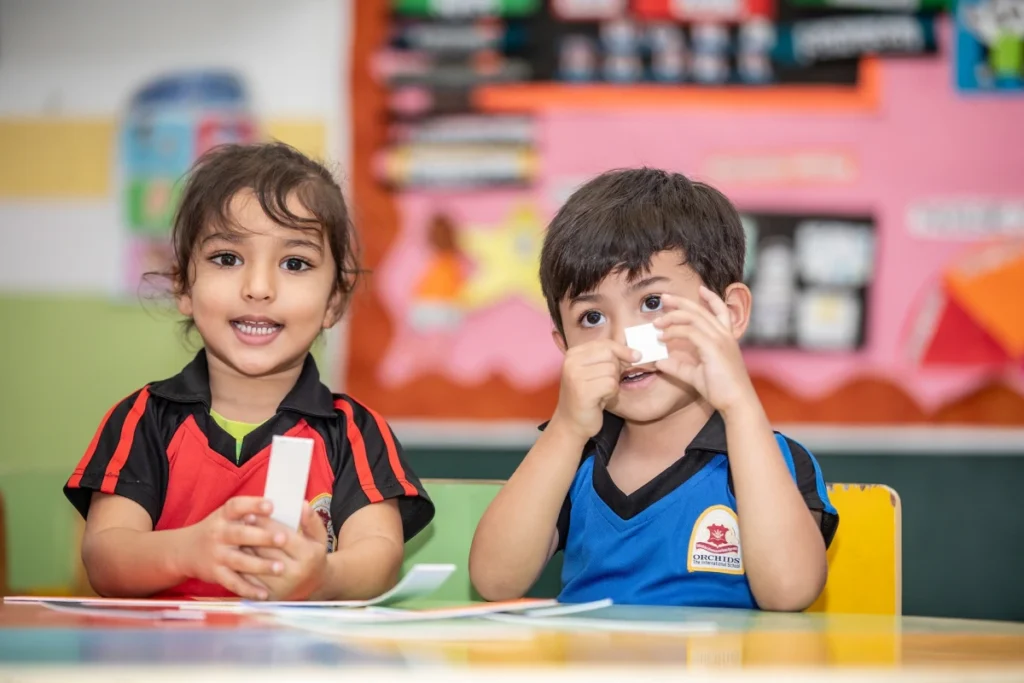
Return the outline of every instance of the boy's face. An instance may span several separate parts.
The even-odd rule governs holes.
[[[301,364],[320,331],[337,321],[338,299],[334,292],[335,262],[323,235],[279,226],[265,214],[255,196],[246,190],[232,198],[228,209],[232,221],[240,230],[210,230],[202,235],[195,246],[191,267],[192,283],[189,294],[178,298],[178,308],[182,314],[193,318],[206,348],[211,364],[217,363],[243,376],[258,377],[270,375]],[[289,196],[287,207],[298,217],[311,217],[298,200]]]
[[[595,340],[609,338],[625,344],[625,328],[652,322],[664,313],[660,294],[667,293],[703,304],[699,294],[702,280],[685,262],[681,251],[671,250],[657,253],[652,257],[649,270],[630,282],[626,271],[614,271],[608,274],[594,290],[572,300],[565,298],[559,303],[565,337],[554,331],[555,341],[562,350]],[[620,380],[619,393],[606,405],[609,411],[629,421],[648,422],[661,419],[692,403],[700,396],[691,386],[662,374],[649,363],[625,369]],[[725,300],[733,319],[733,333],[738,339],[745,329],[749,315],[750,300],[749,292],[743,284],[735,284],[727,290]],[[673,355],[698,363],[697,351],[689,341],[672,342],[669,347]]]

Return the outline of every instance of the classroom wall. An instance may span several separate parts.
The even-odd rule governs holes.
[[[0,254],[5,258],[0,273],[0,425],[0,491],[6,499],[11,588],[17,592],[69,590],[75,574],[75,516],[60,490],[109,406],[142,384],[175,373],[193,354],[166,307],[120,290],[121,249],[113,142],[124,94],[139,80],[167,67],[220,65],[244,70],[257,108],[269,129],[310,151],[324,153],[345,167],[349,149],[347,42],[349,2],[330,0],[190,0],[174,3],[140,3],[133,0],[93,0],[87,4],[58,0],[4,0],[0,5]],[[1024,619],[1024,515],[1020,515],[1017,490],[1024,481],[1024,451],[1002,455],[905,453],[858,453],[855,442],[841,452],[817,452],[830,481],[887,483],[903,496],[905,609],[908,614]],[[509,474],[522,457],[523,448],[431,448],[411,446],[408,454],[423,477],[501,478]],[[335,337],[317,352],[328,383],[337,384],[340,373],[330,368],[341,342]]]
[[[75,528],[60,489],[108,407],[145,382],[175,373],[190,356],[166,307],[143,299],[125,283],[125,236],[117,139],[128,98],[143,83],[164,73],[185,69],[227,69],[243,79],[262,132],[334,164],[345,182],[350,138],[347,110],[341,95],[348,90],[349,0],[182,0],[174,3],[127,0],[4,0],[0,5],[0,294],[4,331],[0,335],[0,430],[6,441],[0,448],[0,489],[6,501],[11,585],[17,591],[67,588],[71,579]],[[327,376],[333,375],[333,353],[320,358]],[[332,333],[326,343],[338,349],[340,340]]]

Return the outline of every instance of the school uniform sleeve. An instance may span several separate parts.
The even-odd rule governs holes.
[[[837,530],[839,521],[838,513],[829,500],[825,481],[819,465],[813,455],[799,443],[781,434],[776,434],[776,438],[787,465],[808,508],[821,514],[821,530],[827,548],[829,546]]]
[[[161,482],[166,478],[166,459],[147,386],[125,398],[110,409],[100,424],[85,453],[64,487],[64,494],[85,519],[88,515],[92,494],[98,492],[122,496],[136,502],[148,512],[155,526],[161,511],[164,486]]]
[[[381,415],[347,396],[343,396],[334,401],[342,422],[341,432],[342,448],[339,470],[336,474],[332,506],[332,516],[336,533],[351,515],[364,506],[396,498],[403,523],[404,537],[406,542],[420,532],[434,517],[434,506],[421,483],[404,457],[402,447],[387,423]]]

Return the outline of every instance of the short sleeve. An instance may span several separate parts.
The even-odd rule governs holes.
[[[829,500],[825,481],[819,465],[813,455],[799,443],[781,434],[776,434],[776,438],[791,474],[809,510],[821,512],[821,530],[827,547],[831,542],[837,530],[839,521],[838,513]]]
[[[556,527],[558,534],[558,538],[556,551],[564,551],[566,547],[566,542],[569,530],[571,510],[571,495],[567,495],[560,510],[556,523]]]
[[[381,415],[348,397],[336,399],[335,406],[340,411],[343,422],[341,431],[342,447],[340,468],[336,475],[332,505],[332,517],[337,532],[351,515],[364,506],[390,499],[397,499],[406,541],[418,534],[434,517],[434,506],[421,483],[406,460],[401,446],[390,427]]]
[[[136,502],[146,510],[155,525],[160,517],[166,471],[166,455],[161,443],[148,388],[144,388],[124,399],[111,408],[103,419],[85,453],[64,487],[64,494],[84,518],[87,518],[93,493],[98,492],[122,496]]]

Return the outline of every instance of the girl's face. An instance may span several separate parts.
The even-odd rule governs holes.
[[[301,365],[320,331],[337,323],[340,299],[335,287],[336,264],[323,234],[283,227],[267,217],[253,193],[246,191],[235,194],[228,207],[234,230],[215,229],[204,232],[195,245],[188,275],[192,281],[189,293],[178,297],[178,309],[183,315],[192,317],[205,345],[211,366],[219,365],[245,377],[264,377]],[[287,208],[298,217],[312,217],[293,195],[288,198]]]

